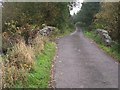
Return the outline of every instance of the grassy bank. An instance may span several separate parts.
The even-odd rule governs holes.
[[[56,44],[53,42],[48,42],[45,44],[44,51],[41,51],[43,52],[39,55],[38,56],[35,61],[35,64],[33,70],[28,73],[27,74],[27,81],[24,83],[20,83],[17,85],[16,86],[17,88],[21,88],[22,85],[22,87],[31,88],[49,88],[49,83],[51,79],[50,75],[51,77],[51,74],[52,62],[55,55],[56,49]]]
[[[90,31],[90,32],[85,31],[84,33],[86,37],[87,36],[89,38],[90,38],[96,42],[100,48],[104,50],[106,52],[111,56],[117,60],[118,60],[119,63],[120,61],[120,53],[118,53],[118,45],[115,44],[110,47],[105,46],[100,38],[100,37],[95,35],[94,32]]]
[[[51,74],[51,67],[53,58],[55,54],[56,48],[55,50],[56,44],[52,42],[49,42],[45,44],[45,48],[43,52],[38,56],[36,61],[35,62],[35,68],[30,74],[29,72],[28,80],[27,85],[28,83],[28,87],[35,88],[48,88],[49,87],[49,83]]]

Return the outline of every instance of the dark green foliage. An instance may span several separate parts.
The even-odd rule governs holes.
[[[118,11],[119,13],[118,8],[118,3],[112,3],[108,2],[106,3],[101,3],[101,8],[100,12],[96,14],[96,20],[94,22],[95,28],[102,28],[108,30],[109,34],[111,35],[112,39],[116,40],[117,39],[118,25]]]
[[[118,52],[120,52],[120,44],[119,46],[120,42],[120,35],[119,31],[120,33],[119,27],[119,23],[120,19],[119,21],[120,11],[120,2],[116,2],[112,3],[110,2],[106,2],[108,3],[101,3],[101,8],[100,12],[96,14],[96,18],[93,24],[94,26],[94,28],[102,28],[108,31],[113,41],[114,40],[117,44],[118,42]]]
[[[59,3],[55,2],[56,3],[48,2],[43,3],[33,2],[20,2],[22,3],[14,2],[7,2],[3,3],[3,31],[5,30],[5,22],[10,22],[11,20],[19,22],[15,25],[17,26],[19,26],[17,27],[22,26],[27,23],[29,24],[33,24],[37,25],[36,24],[40,26],[44,23],[48,25],[54,26],[60,28],[65,27],[68,22],[68,20],[70,16],[69,9],[68,5],[70,4],[66,2],[62,3],[64,2]]]
[[[94,19],[95,14],[99,11],[100,7],[100,4],[97,2],[83,2],[82,5],[81,9],[75,17],[74,15],[75,19],[74,17],[74,23],[79,22],[81,22],[81,26],[88,26],[86,27],[90,26]]]

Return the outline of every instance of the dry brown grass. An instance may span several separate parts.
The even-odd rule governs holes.
[[[30,46],[26,46],[25,43],[26,42],[21,41],[15,45],[12,49],[12,50],[9,51],[8,54],[9,52],[8,59],[10,64],[14,66],[17,66],[18,70],[20,68],[25,68],[30,69],[34,63],[35,56],[33,51],[31,47]]]
[[[5,56],[4,54],[5,57],[3,59],[4,62],[2,70],[3,74],[2,87],[6,88],[6,87],[10,88],[8,87],[16,87],[17,83],[19,87],[20,83],[22,83],[22,85],[26,84],[27,78],[28,71],[29,72],[34,69],[35,61],[37,55],[41,53],[42,50],[44,50],[44,46],[45,44],[48,40],[48,38],[47,37],[43,37],[38,34],[38,36],[36,33],[36,37],[32,38],[32,37],[28,39],[29,44],[28,45],[26,44],[24,39],[21,36],[17,36],[17,35],[11,38],[8,37],[10,36],[4,35],[6,36],[4,40],[2,41],[6,42],[3,44],[7,45],[5,47],[6,50],[7,48],[7,52]],[[33,35],[34,37],[34,34]],[[5,40],[7,41],[4,41]],[[11,43],[13,44],[10,44]]]
[[[33,39],[32,39],[31,43],[31,47],[32,47],[35,55],[36,55],[40,54],[43,49],[44,51],[44,43],[46,42],[43,41],[43,37],[39,35],[35,38]]]
[[[4,61],[3,72],[3,87],[14,87],[14,86],[18,81],[22,83],[25,83],[26,79],[27,73],[28,72],[33,69],[34,65],[35,56],[33,50],[30,46],[26,46],[25,44],[26,43],[22,41],[18,41],[20,42],[14,45],[16,46],[13,46],[11,50],[9,50],[6,58],[4,58],[5,63]]]

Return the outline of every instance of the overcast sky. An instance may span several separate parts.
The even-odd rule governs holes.
[[[69,12],[71,13],[69,14],[74,15],[74,12],[76,14],[81,8],[82,4],[80,4],[84,1],[82,0],[78,0],[75,2],[78,2],[77,6],[72,8],[74,9]]]

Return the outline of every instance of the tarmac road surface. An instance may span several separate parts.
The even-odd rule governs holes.
[[[84,37],[83,32],[80,30],[76,30],[75,32],[70,35],[64,37],[59,39],[58,42],[58,50],[56,59],[55,64],[55,70],[54,74],[55,86],[57,88],[118,88],[118,63],[112,58],[106,54],[100,49],[97,46],[97,45],[90,41],[88,38]]]

